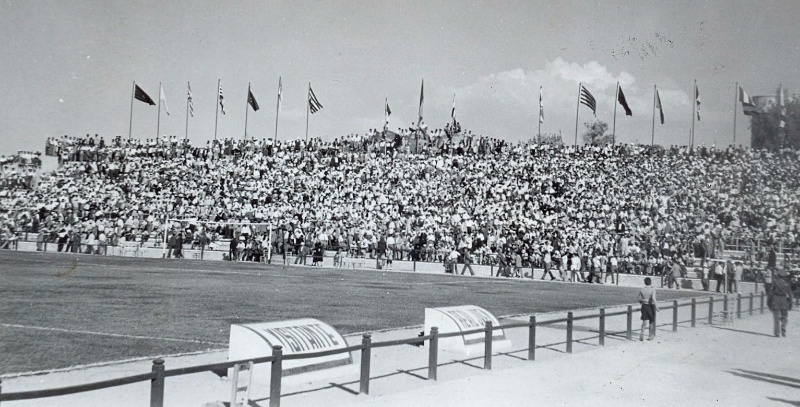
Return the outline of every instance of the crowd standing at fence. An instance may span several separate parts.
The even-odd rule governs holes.
[[[636,145],[574,146],[530,143],[511,144],[502,140],[436,131],[421,136],[408,130],[386,136],[374,130],[365,135],[352,135],[326,143],[319,139],[275,141],[222,139],[197,146],[175,136],[144,140],[116,138],[108,142],[97,136],[52,138],[46,144],[46,154],[58,156],[62,165],[31,189],[16,189],[0,201],[2,236],[23,232],[39,232],[43,241],[58,242],[58,250],[95,252],[124,240],[156,245],[166,240],[171,252],[180,245],[230,251],[230,259],[259,260],[266,248],[280,256],[291,253],[299,264],[317,245],[330,250],[342,249],[347,255],[444,262],[450,272],[468,253],[479,264],[497,264],[499,276],[530,275],[524,267],[543,266],[551,278],[605,282],[615,270],[651,275],[707,267],[707,259],[719,257],[733,238],[747,254],[745,261],[770,260],[768,250],[794,251],[800,232],[800,161],[797,150],[771,152],[729,147],[725,149],[672,147],[666,148]],[[722,273],[736,273],[733,265]]]

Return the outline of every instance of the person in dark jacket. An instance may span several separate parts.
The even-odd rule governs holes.
[[[791,288],[791,277],[788,269],[777,270],[773,275],[772,282],[767,287],[768,300],[767,305],[773,314],[774,326],[773,332],[775,337],[786,336],[786,329],[788,322],[788,311],[792,309],[793,303],[793,294]]]

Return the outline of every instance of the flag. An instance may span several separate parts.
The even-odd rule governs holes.
[[[739,94],[738,99],[742,104],[743,112],[746,115],[753,115],[759,113],[757,108],[754,102],[744,90],[740,85],[738,89]]]
[[[785,104],[784,88],[783,90],[782,84],[780,87],[779,101],[781,117],[779,125],[780,128],[785,128],[786,123],[785,121],[787,112]]]
[[[388,98],[387,96],[385,103],[385,121],[388,125],[389,119],[389,117],[391,114],[392,113],[390,107],[388,103]]]
[[[323,107],[319,102],[313,91],[309,83],[309,89],[308,100],[310,111],[313,114],[323,108]]]
[[[543,101],[542,92],[542,88],[540,85],[539,105],[539,123],[544,123],[544,118]]]
[[[279,83],[277,101],[277,108],[279,112],[281,110],[282,100],[282,79],[283,78],[279,77]]]
[[[632,112],[628,105],[626,98],[621,87],[618,87],[618,101],[623,108],[624,108],[626,116],[632,116]]]
[[[662,104],[660,99],[660,95],[657,89],[656,90],[656,106],[655,106],[659,111],[661,124],[665,124],[664,114]]]
[[[248,104],[252,107],[254,111],[258,111],[260,108],[257,101],[256,101],[255,97],[250,89],[248,89]]]
[[[701,102],[699,94],[699,90],[696,84],[695,85],[695,94],[696,114],[696,120],[699,121],[701,120],[700,109]]]
[[[167,104],[165,94],[163,90],[163,88],[160,84],[160,101],[163,102],[164,107],[167,114],[170,115]]]
[[[154,105],[156,104],[146,92],[137,85],[135,85],[135,99],[141,101],[150,105]]]
[[[590,108],[596,116],[596,101],[592,94],[581,84],[581,91],[580,102]]]
[[[451,111],[451,117],[455,123],[456,119],[455,117],[456,103],[456,96],[454,93],[453,102],[453,103]]]
[[[191,91],[190,83],[188,81],[187,84],[187,99],[189,108],[189,112],[192,118],[194,113],[193,104],[193,99]]]
[[[224,100],[221,84],[219,85],[218,94],[218,99],[221,110],[224,115],[225,113],[224,104]]]
[[[422,122],[423,114],[424,94],[424,78],[422,81],[420,95],[419,108],[418,112],[419,120],[420,124]]]

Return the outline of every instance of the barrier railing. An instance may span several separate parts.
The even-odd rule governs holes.
[[[151,382],[150,407],[164,407],[165,378],[212,371],[226,370],[238,364],[254,363],[271,363],[269,407],[280,407],[282,371],[283,361],[314,358],[355,351],[361,351],[359,386],[359,394],[369,394],[370,388],[371,358],[372,349],[410,344],[429,341],[428,380],[436,381],[438,377],[438,344],[440,339],[480,333],[484,333],[484,344],[483,369],[492,370],[492,331],[502,329],[528,328],[528,361],[536,361],[536,339],[537,327],[566,323],[566,353],[573,354],[573,339],[574,321],[598,318],[598,345],[605,346],[606,320],[610,317],[626,315],[626,340],[632,340],[633,326],[633,305],[627,305],[626,309],[607,313],[605,308],[599,308],[598,313],[576,316],[569,310],[566,317],[539,322],[534,314],[525,322],[517,322],[493,326],[492,321],[486,321],[484,327],[465,331],[440,333],[437,327],[432,327],[429,335],[372,343],[372,334],[364,333],[360,344],[338,349],[309,353],[283,355],[282,346],[274,345],[270,356],[165,370],[164,359],[154,359],[151,372],[114,379],[60,388],[7,393],[2,393],[2,381],[0,381],[0,402],[36,399],[67,395],[115,387],[147,381]],[[673,332],[677,331],[679,323],[689,322],[695,328],[697,318],[696,307],[700,304],[709,304],[708,324],[713,326],[715,296],[711,296],[706,300],[691,299],[689,303],[679,303],[676,299],[668,306],[659,307],[659,312],[673,309],[671,325]],[[686,321],[679,321],[678,308],[691,307],[691,319]],[[742,294],[735,297],[736,318],[742,318]],[[748,315],[754,315],[754,296],[750,293]],[[729,295],[722,296],[724,311],[728,311]],[[761,292],[759,310],[763,314],[765,294]],[[723,314],[727,319],[732,314]]]

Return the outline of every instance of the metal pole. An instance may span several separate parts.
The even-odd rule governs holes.
[[[696,111],[697,101],[696,103],[697,97],[697,93],[696,78],[694,81],[694,88],[692,89],[692,93],[694,97],[692,101],[693,108],[692,113],[692,120],[691,135],[690,146],[693,147],[694,143],[694,134]]]
[[[535,360],[536,335],[536,315],[531,315],[529,322],[529,330],[528,353],[528,360],[532,361]]]
[[[492,332],[492,321],[485,321],[485,341],[484,364],[484,370],[492,370]]]
[[[367,333],[362,336],[362,343],[363,347],[361,351],[361,361],[360,384],[360,394],[369,394],[370,367],[371,357],[371,334]]]
[[[251,86],[250,81],[248,84],[248,92],[246,97],[245,112],[246,112],[245,117],[244,135],[243,138],[246,142],[247,138],[247,125],[248,121],[249,105],[249,98]]]
[[[571,354],[572,352],[573,329],[573,312],[569,311],[567,314],[567,333],[566,348],[566,352]]]
[[[431,327],[431,338],[429,342],[429,355],[428,376],[428,380],[437,381],[438,359],[438,335],[439,337],[438,327]]]
[[[632,340],[632,317],[633,313],[631,305],[627,305],[627,312],[626,317],[627,321],[626,338],[628,340]]]
[[[678,302],[677,300],[673,300],[673,332],[677,332],[678,322]]]
[[[311,90],[310,85],[310,81],[309,84],[307,96],[307,105],[306,126],[305,139],[307,142],[308,136],[309,121],[310,107],[310,94]]]
[[[161,98],[162,86],[160,81],[159,84],[159,95],[157,120],[157,124],[156,141],[157,145],[160,145],[160,106]]]
[[[135,90],[136,84],[135,86],[135,81],[133,81],[132,90],[131,102],[130,111],[129,132],[129,139],[131,139],[132,135],[132,130],[133,110],[133,105],[135,94]]]
[[[612,144],[615,144],[615,136],[616,114],[618,101],[619,89],[619,82],[617,82],[615,94],[614,105],[613,127],[612,128]]]
[[[189,112],[189,97],[188,97],[190,89],[190,85],[188,81],[187,83],[187,93],[186,108],[186,112],[185,133],[185,138],[188,139],[188,132]]]
[[[656,95],[657,89],[655,84],[654,87],[654,94],[652,112],[652,119],[651,140],[651,145],[654,145],[654,134],[655,114],[656,99]]]
[[[576,109],[576,115],[575,136],[575,146],[577,146],[577,138],[578,128],[579,110],[581,91],[582,82],[579,82],[578,95],[578,97]]]
[[[275,142],[277,142],[278,138],[278,122],[280,107],[282,87],[282,79],[283,78],[279,77],[279,88],[276,106],[275,132]]]
[[[282,374],[282,346],[278,345],[274,345],[272,348],[272,355],[276,357],[272,362],[271,366],[270,387],[269,407],[280,407],[281,384]]]
[[[605,310],[604,308],[600,308],[599,313],[599,344],[600,346],[604,346],[605,342]]]
[[[151,379],[150,407],[163,407],[164,397],[164,359],[158,358],[152,361],[152,372],[156,374],[155,378]]]
[[[739,86],[737,81],[736,83],[735,90],[734,105],[733,114],[734,118],[733,123],[733,144],[735,147],[736,141],[736,124],[737,114],[736,110],[738,106],[738,93]]]
[[[218,124],[219,106],[219,93],[221,83],[221,79],[218,79],[217,95],[216,100],[216,107],[215,122],[214,141],[218,140],[217,139]]]

